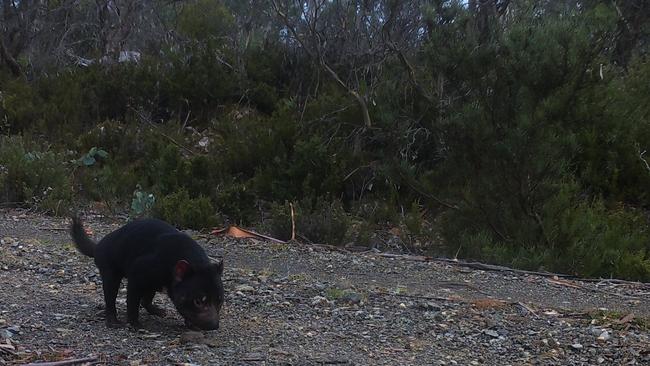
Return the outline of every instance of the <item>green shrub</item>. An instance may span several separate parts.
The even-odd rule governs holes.
[[[216,224],[216,220],[215,211],[209,199],[203,196],[199,196],[192,199],[186,190],[182,189],[178,191],[163,197],[155,203],[154,214],[157,217],[181,228],[188,228],[199,229],[210,228]]]
[[[328,202],[323,199],[318,199],[316,203],[312,205],[305,201],[294,204],[294,210],[297,239],[305,238],[311,242],[334,245],[345,245],[348,238],[348,230],[350,226],[350,218],[343,209],[342,204],[338,201]],[[273,205],[271,211],[271,229],[272,235],[282,240],[286,240],[290,239],[292,226],[291,221],[291,209],[288,202],[283,205]]]
[[[601,199],[593,202],[583,202],[568,208],[557,216],[557,223],[549,224],[555,226],[556,232],[550,234],[555,237],[552,255],[552,265],[556,270],[589,277],[620,277],[642,281],[650,281],[650,233],[647,229],[647,221],[642,212],[628,208],[606,209]]]
[[[248,184],[244,183],[238,183],[233,179],[222,183],[219,185],[215,183],[215,206],[229,221],[234,223],[249,224],[255,221],[259,213],[256,207],[257,197],[254,191],[249,188]]]
[[[39,210],[60,215],[66,214],[72,200],[72,185],[70,179],[69,168],[66,164],[66,159],[61,155],[45,149],[32,150],[21,137],[6,137],[0,136],[0,202],[11,204],[23,204]]]
[[[512,266],[517,268],[540,269],[589,277],[618,277],[644,281],[650,280],[650,233],[647,229],[647,220],[639,210],[629,208],[607,209],[602,200],[597,199],[590,202],[577,199],[576,184],[563,184],[553,197],[546,202],[539,219],[544,237],[543,241],[528,241],[504,240],[493,230],[482,229],[480,225],[462,220],[455,220],[460,216],[447,214],[445,220],[445,229],[454,233],[451,237],[457,238],[449,248],[452,253],[459,249],[462,256]]]

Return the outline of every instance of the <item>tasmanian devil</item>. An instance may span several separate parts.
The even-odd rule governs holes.
[[[202,248],[191,238],[165,222],[154,219],[146,219],[133,221],[107,235],[97,245],[87,235],[79,219],[75,217],[71,227],[71,235],[79,251],[86,256],[93,257],[102,279],[106,313],[106,323],[108,327],[120,326],[116,311],[116,299],[122,278],[127,277],[127,317],[130,324],[135,327],[139,327],[139,310],[140,304],[151,314],[164,317],[165,311],[152,303],[155,293],[165,289],[179,313],[184,317],[187,327],[208,330],[219,329],[219,313],[224,300],[224,293],[221,277],[223,270],[223,261],[216,263],[211,261]]]

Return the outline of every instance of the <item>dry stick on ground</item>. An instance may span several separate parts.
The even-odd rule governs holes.
[[[88,363],[97,361],[97,357],[86,357],[88,358],[76,359],[64,360],[62,361],[48,362],[30,363],[23,366],[57,366],[70,365],[84,363]]]
[[[578,285],[576,285],[582,289],[593,292],[605,294],[606,295],[619,297],[624,299],[633,300],[643,300],[643,297],[628,295],[607,291],[596,288],[591,288],[583,286]]]
[[[545,277],[553,277],[576,280],[583,282],[598,282],[607,281],[612,283],[639,286],[643,287],[650,286],[650,284],[641,282],[616,279],[610,279],[606,280],[593,278],[582,278],[572,275],[547,272],[532,271],[515,269],[503,266],[486,264],[478,262],[465,262],[444,258],[437,258],[435,259],[429,259],[458,266],[489,271],[508,272],[522,274],[535,275]]]
[[[295,217],[294,208],[292,203],[290,203],[291,217],[292,230],[291,235],[291,241],[295,241],[296,239],[296,233],[295,228],[296,230],[295,221]]]
[[[465,262],[444,258],[438,258],[434,259],[430,257],[424,256],[403,255],[386,253],[379,253],[378,256],[415,261],[435,261],[463,267],[488,271],[508,272],[546,277],[553,277],[576,280],[584,282],[601,282],[603,279],[584,279],[571,275],[515,269],[503,266],[486,264],[478,262]],[[644,298],[606,291],[596,288],[594,289],[576,284],[572,285],[584,290],[606,294],[611,296],[615,296],[627,299],[640,300]],[[608,280],[614,283],[632,285],[644,287],[650,286],[649,284],[639,282],[620,280]]]
[[[477,269],[493,271],[502,271],[547,277],[555,277],[569,279],[573,279],[586,282],[593,282],[593,279],[589,280],[581,279],[571,275],[567,275],[533,271],[522,270],[518,270],[502,266],[492,265],[476,262],[459,262],[452,260],[441,258],[435,260],[456,265]],[[595,288],[591,288],[580,285],[576,283],[572,283],[570,287],[578,288],[587,291],[595,292],[627,299],[636,300],[640,300],[643,298],[636,296],[624,295]],[[630,284],[635,284],[645,286],[646,284],[634,282],[627,282]],[[556,284],[563,285],[562,283],[554,282]]]
[[[16,356],[17,354],[14,349],[15,349],[13,346],[9,345],[0,344],[0,354],[7,354],[11,356]],[[10,347],[12,348],[9,348]]]
[[[458,266],[476,269],[489,271],[510,272],[521,274],[525,274],[542,276],[547,277],[569,278],[572,279],[576,277],[571,275],[558,274],[546,272],[531,271],[525,270],[520,270],[498,265],[493,265],[477,262],[468,262],[458,261],[453,259],[441,258],[436,258],[435,261],[442,262]]]

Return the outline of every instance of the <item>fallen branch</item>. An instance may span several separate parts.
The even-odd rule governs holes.
[[[432,261],[433,259],[432,257],[426,256],[411,255],[405,254],[380,253],[375,253],[371,255],[373,255],[386,258],[399,259],[413,261],[421,261],[423,262],[428,261]]]
[[[16,356],[17,354],[14,347],[12,345],[8,344],[0,344],[0,354],[5,353],[3,354],[7,354],[11,356]]]
[[[51,362],[44,362],[30,363],[23,366],[57,366],[70,365],[84,363],[88,363],[92,362],[97,361],[97,357],[86,357],[88,358],[74,359]]]
[[[584,287],[579,286],[579,285],[569,282],[565,280],[555,279],[556,278],[552,278],[548,279],[549,282],[554,284],[564,286],[579,289]]]
[[[296,232],[295,217],[294,208],[292,203],[290,203],[291,215],[291,222],[292,226],[291,237],[290,241],[295,241],[296,239]]]
[[[465,262],[452,259],[444,258],[436,258],[435,261],[440,262],[446,263],[458,266],[488,271],[507,272],[511,272],[520,274],[524,274],[541,276],[548,277],[569,278],[573,279],[576,276],[569,275],[552,273],[548,272],[531,271],[527,270],[520,270],[498,265],[493,265],[477,262]]]
[[[624,299],[633,300],[642,300],[645,298],[636,296],[621,294],[614,292],[607,291],[597,288],[591,288],[582,286],[578,286],[581,288],[588,291],[599,293],[611,296],[619,297]]]
[[[650,287],[650,283],[646,283],[633,281],[629,281],[617,279],[610,279],[606,280],[593,278],[582,278],[572,275],[547,272],[532,271],[515,269],[503,266],[486,264],[478,262],[466,262],[445,258],[435,258],[434,261],[441,262],[464,267],[488,271],[506,272],[510,272],[518,274],[534,275],[538,276],[555,278],[560,279],[569,279],[584,282],[596,282],[600,283],[604,281],[612,283],[630,285],[642,287]],[[571,286],[576,286],[587,289],[591,291],[604,293],[609,295],[625,297],[633,299],[639,299],[636,297],[612,293],[598,289],[592,289],[583,287],[576,284]]]
[[[496,265],[492,265],[476,262],[464,262],[443,258],[437,258],[436,261],[442,262],[465,267],[470,268],[489,271],[510,272],[520,274],[533,275],[545,277],[551,277],[550,282],[556,284],[583,290],[600,293],[612,296],[620,297],[625,299],[638,300],[642,300],[643,298],[636,296],[626,295],[607,291],[596,288],[585,287],[576,283],[569,283],[559,279],[570,279],[585,282],[590,282],[601,281],[603,280],[591,279],[583,279],[575,276],[569,275],[535,271],[519,270],[507,267]],[[634,282],[628,282],[628,284],[633,284],[643,286],[648,286],[644,283]]]

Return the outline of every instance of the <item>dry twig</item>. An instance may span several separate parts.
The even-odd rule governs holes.
[[[23,366],[60,366],[78,364],[89,363],[97,361],[97,357],[89,357],[85,358],[77,359],[72,359],[60,361],[50,362],[44,362],[30,363]]]

